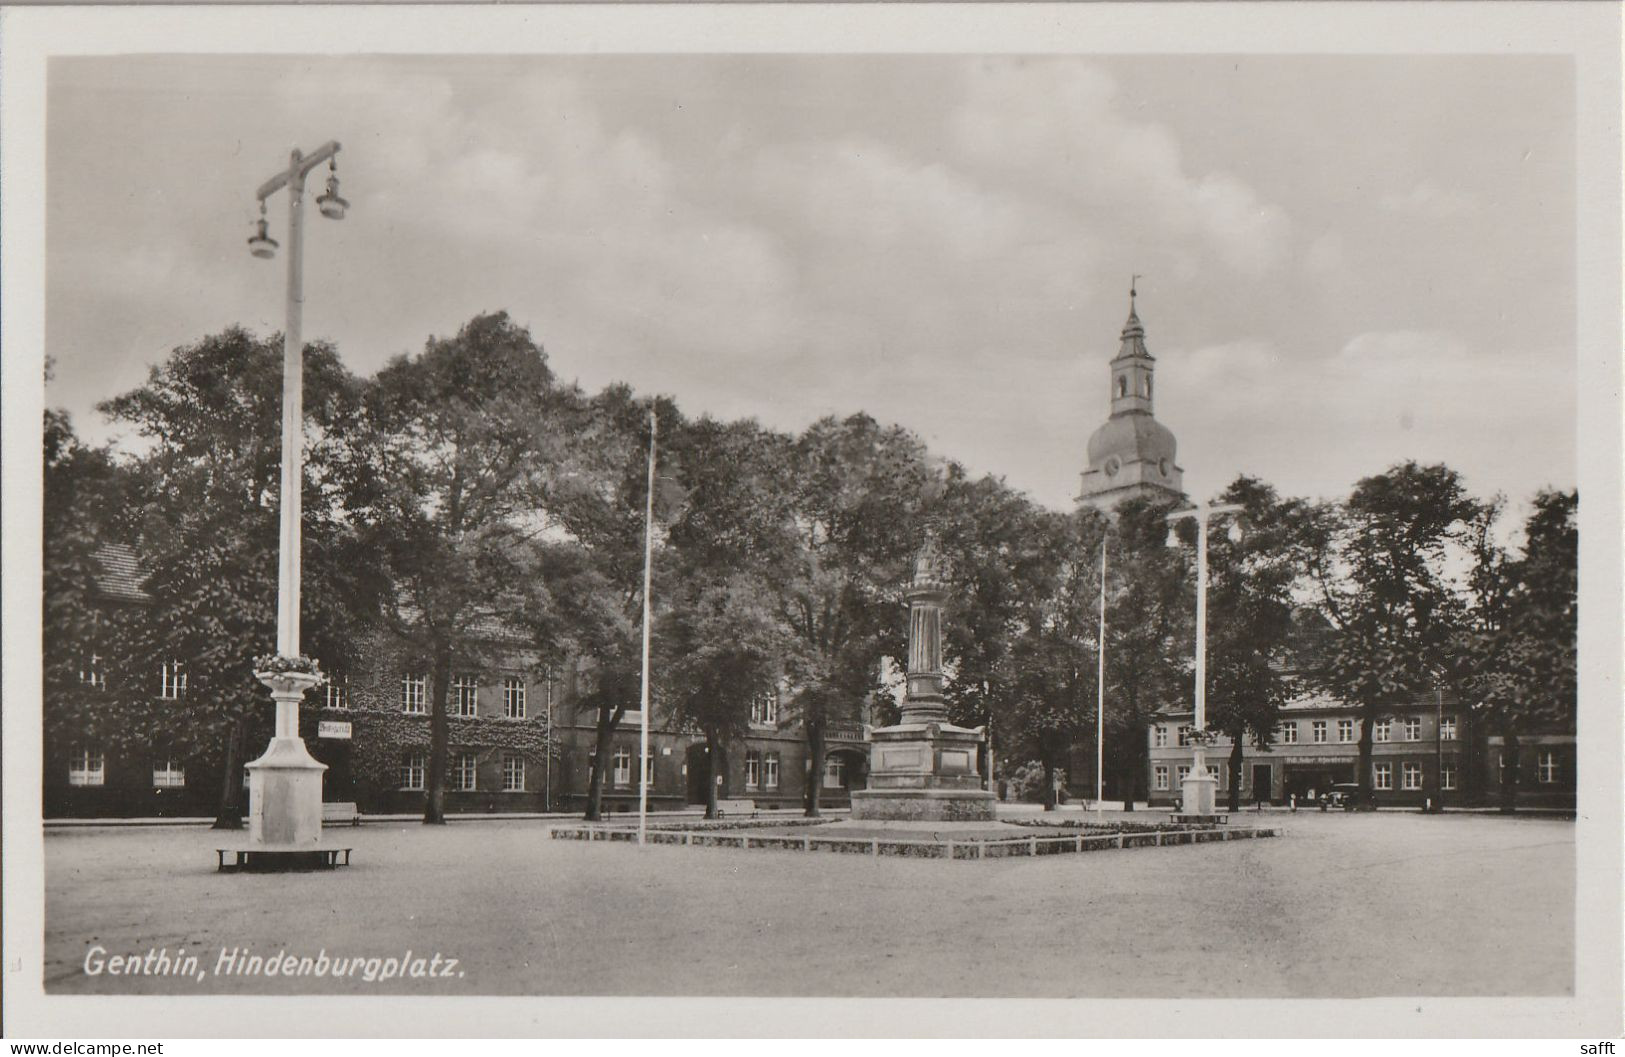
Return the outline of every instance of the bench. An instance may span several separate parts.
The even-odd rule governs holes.
[[[322,806],[322,820],[324,824],[348,822],[352,825],[359,825],[361,815],[355,802],[324,802]]]
[[[742,798],[718,799],[716,812],[718,819],[730,815],[748,815],[753,818],[757,816],[757,808],[754,800]]]
[[[233,847],[217,848],[217,872],[272,872],[329,869],[349,865],[351,847],[271,845],[238,845]]]

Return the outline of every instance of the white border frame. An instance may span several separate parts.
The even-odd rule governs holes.
[[[12,8],[2,11],[4,60],[0,65],[0,206],[4,400],[4,700],[4,953],[8,1035],[371,1035],[383,1024],[398,1035],[604,1034],[829,1036],[989,1034],[1127,1036],[1617,1036],[1620,1031],[1621,844],[1620,249],[1620,7],[1614,3],[1370,4],[804,5],[176,8]],[[672,52],[1012,53],[1481,54],[1541,53],[1572,56],[1577,86],[1579,436],[1581,511],[1580,773],[1586,776],[1577,826],[1577,993],[1567,998],[1300,1000],[826,1000],[376,997],[351,999],[46,997],[42,991],[40,781],[39,678],[39,424],[44,391],[37,350],[44,323],[44,87],[47,56],[155,52],[271,53]]]

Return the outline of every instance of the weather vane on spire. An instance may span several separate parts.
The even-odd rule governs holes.
[[[1131,274],[1131,302],[1137,295],[1137,279],[1143,276],[1137,273],[1135,274]]]

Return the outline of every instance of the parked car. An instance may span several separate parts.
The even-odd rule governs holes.
[[[1353,811],[1359,792],[1359,785],[1355,783],[1343,783],[1334,785],[1320,794],[1318,798],[1320,809],[1325,811],[1335,807],[1349,811]]]

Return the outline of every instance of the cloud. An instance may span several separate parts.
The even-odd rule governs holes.
[[[1382,199],[1382,205],[1391,211],[1423,217],[1440,219],[1460,217],[1477,213],[1481,207],[1478,197],[1462,189],[1443,189],[1425,179],[1405,194],[1387,194]]]
[[[1226,266],[1248,276],[1261,276],[1282,265],[1287,253],[1292,223],[1284,209],[1266,201],[1244,181],[1224,172],[1189,172],[1177,140],[1165,127],[1125,117],[1119,105],[1117,83],[1103,71],[1075,62],[991,60],[977,64],[976,75],[966,80],[966,99],[949,121],[954,146],[968,160],[1008,176],[1012,173],[1073,205],[1094,211],[1109,203],[1117,224],[1138,226],[1141,240],[1150,244],[1196,238]]]
[[[1335,230],[1329,230],[1313,240],[1305,253],[1304,264],[1311,273],[1323,276],[1336,272],[1342,267],[1344,260],[1344,243],[1341,233]]]
[[[1174,348],[1159,357],[1159,417],[1175,429],[1186,470],[1201,467],[1203,478],[1192,487],[1220,487],[1234,472],[1254,473],[1294,494],[1324,494],[1323,480],[1354,481],[1402,460],[1442,461],[1466,473],[1471,481],[1572,481],[1573,441],[1553,443],[1552,425],[1572,413],[1573,358],[1553,348],[1545,358],[1551,370],[1531,372],[1528,351],[1482,348],[1451,331],[1418,329],[1360,332],[1327,353],[1301,349],[1291,356],[1270,339],[1251,336],[1186,352]],[[1224,451],[1228,465],[1215,466],[1209,452]]]

